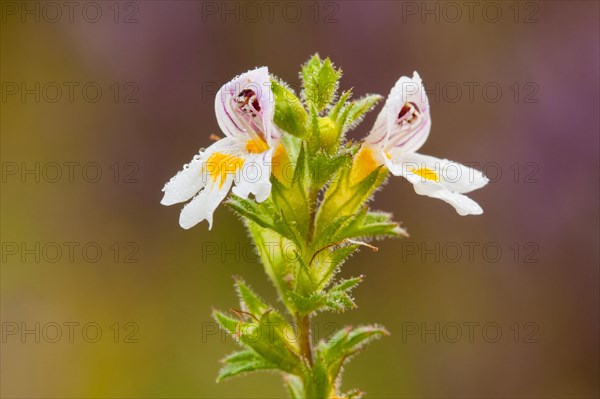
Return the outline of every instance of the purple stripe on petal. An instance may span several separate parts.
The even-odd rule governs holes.
[[[243,129],[239,127],[234,119],[230,114],[227,108],[228,108],[226,104],[227,103],[223,103],[223,108],[227,116],[238,130],[243,133]]]

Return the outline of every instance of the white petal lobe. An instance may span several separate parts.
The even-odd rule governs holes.
[[[178,173],[163,187],[164,195],[161,201],[161,205],[171,205],[188,200],[196,194],[204,185],[204,180],[202,177],[202,157],[198,155]]]
[[[209,224],[209,231],[212,227],[213,215],[216,209],[226,196],[233,182],[234,176],[229,174],[224,182],[221,186],[219,181],[213,182],[209,182],[205,188],[190,202],[182,209],[179,221],[181,227],[185,229],[189,229],[204,220],[207,220]]]
[[[272,149],[259,154],[252,154],[246,157],[244,165],[232,190],[234,194],[243,198],[248,198],[248,194],[253,194],[257,202],[262,202],[267,199],[270,194],[271,188],[270,178],[271,172]]]

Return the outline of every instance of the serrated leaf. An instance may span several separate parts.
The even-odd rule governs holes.
[[[263,314],[269,309],[268,305],[255,293],[251,289],[241,278],[237,277],[235,282],[235,286],[238,296],[240,300],[240,304],[243,310],[253,315],[254,317],[259,318]]]
[[[319,310],[326,302],[326,298],[325,294],[317,292],[312,293],[308,296],[303,296],[290,290],[288,294],[289,301],[294,305],[296,311],[302,315],[306,315]]]
[[[304,87],[309,83],[313,76],[317,73],[319,69],[321,64],[321,60],[317,52],[302,66],[301,73]]]
[[[344,152],[339,155],[330,155],[322,151],[318,151],[310,157],[309,165],[311,174],[311,178],[314,183],[320,187],[329,181],[338,173],[340,169],[349,166],[351,162],[351,158],[348,154]]]
[[[217,310],[213,310],[213,317],[218,324],[228,332],[233,335],[237,334],[237,330],[239,326],[240,321],[229,316]]]
[[[293,182],[292,186],[288,187],[273,179],[271,193],[271,198],[277,209],[272,215],[274,224],[278,230],[285,233],[285,237],[293,241],[299,248],[303,245],[308,227],[308,209],[307,200],[304,192],[301,188],[302,182]]]
[[[329,398],[332,388],[332,380],[330,379],[326,365],[322,363],[318,356],[309,372],[309,376],[306,380],[305,393],[306,391],[306,398],[316,399],[319,398]]]
[[[297,374],[301,371],[302,363],[298,354],[298,349],[296,343],[290,342],[287,338],[292,330],[288,323],[274,310],[265,312],[258,320],[245,321],[241,320],[237,321],[231,317],[221,312],[214,310],[213,316],[216,321],[232,335],[238,338],[238,343],[252,350],[269,363],[274,365],[277,368],[288,373]]]
[[[237,213],[242,216],[251,220],[255,223],[262,227],[273,229],[274,227],[270,221],[270,217],[268,213],[263,211],[257,203],[251,200],[242,198],[232,194],[226,204]]]
[[[366,207],[361,210],[345,225],[339,230],[336,239],[340,240],[348,238],[366,238],[407,236],[406,231],[400,227],[400,225],[392,220],[392,215],[384,212],[368,212]]]
[[[336,70],[333,65],[330,59],[326,58],[324,61],[318,74],[318,87],[317,96],[315,104],[318,112],[320,112],[326,108],[334,98],[336,93],[341,75],[341,70]]]
[[[303,67],[301,75],[303,82],[303,88],[302,95],[309,107],[314,107],[316,112],[318,113],[324,110],[334,98],[337,90],[339,80],[341,76],[341,70],[336,70],[328,57],[322,61],[316,53]]]
[[[356,245],[347,245],[342,241],[334,241],[333,243],[327,244],[316,253],[314,257],[313,266],[314,272],[318,280],[316,286],[316,290],[321,290],[328,285],[331,279],[340,268],[347,257],[355,251],[359,247]],[[337,229],[336,225],[345,223],[348,219],[344,217],[340,217],[336,223],[329,226],[332,232]],[[334,236],[328,236],[327,231],[325,231],[319,235],[323,241],[327,240],[331,241]]]
[[[245,350],[236,352],[223,359],[224,366],[220,370],[217,378],[217,382],[223,381],[225,379],[238,375],[255,371],[277,369],[277,367],[273,364],[268,362],[251,350]]]
[[[336,284],[327,291],[327,306],[333,311],[342,312],[357,307],[353,299],[350,295],[350,291],[363,280],[362,276],[349,279],[343,280]]]
[[[320,341],[317,347],[317,352],[327,370],[329,375],[333,380],[337,379],[343,364],[358,352],[371,342],[389,334],[387,330],[380,326],[375,325],[371,326],[349,327],[344,328],[336,333],[327,341]]]
[[[357,250],[358,246],[356,245],[348,245],[339,247],[334,250],[330,253],[328,259],[325,261],[328,262],[327,266],[319,276],[320,278],[317,288],[322,289],[328,285],[331,278],[335,275],[336,271],[340,269],[343,263],[351,254]]]
[[[289,239],[295,239],[294,232],[286,228],[286,225],[283,225],[274,220],[275,210],[269,201],[266,201],[259,204],[250,199],[245,199],[231,194],[231,197],[227,200],[226,205],[240,216],[250,221],[263,228],[272,230],[278,234]],[[278,180],[274,179],[275,183]]]
[[[342,280],[335,284],[329,291],[340,291],[347,292],[353,289],[360,283],[364,280],[363,276],[358,276],[360,277],[356,277]]]
[[[285,254],[283,250],[293,243],[284,238],[280,235],[268,229],[264,229],[252,222],[248,222],[247,226],[253,238],[262,261],[266,273],[274,283],[280,295],[285,302],[286,295],[285,294],[290,288],[289,279],[294,273],[293,267],[294,265],[287,261]],[[277,215],[275,215],[276,224],[280,222],[277,219]]]
[[[357,307],[355,303],[349,294],[345,292],[335,291],[331,291],[327,293],[326,299],[326,305],[329,310],[335,312],[343,312]]]
[[[375,94],[367,95],[357,100],[353,101],[351,105],[348,107],[348,111],[346,115],[344,120],[339,122],[340,127],[344,133],[352,126],[354,126],[361,121],[365,114],[373,108],[382,98],[382,96]]]
[[[340,229],[354,216],[352,215],[343,215],[338,217],[337,217],[330,222],[329,223],[320,225],[316,235],[314,239],[314,242],[317,247],[316,249],[320,251],[333,244],[339,242],[336,238]]]
[[[329,112],[328,115],[332,120],[336,121],[336,124],[338,121],[338,116],[341,109],[346,105],[346,101],[351,97],[352,93],[352,89],[351,89],[344,91],[336,103]]]
[[[283,130],[297,137],[304,137],[307,133],[308,115],[301,102],[286,86],[273,80],[271,86],[275,100],[275,107],[274,120],[275,124]]]

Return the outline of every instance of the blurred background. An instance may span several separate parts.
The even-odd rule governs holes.
[[[218,87],[243,71],[262,65],[297,89],[299,66],[317,51],[343,68],[342,88],[354,87],[354,94],[387,93],[397,79],[418,69],[429,92],[433,121],[432,133],[420,152],[465,163],[484,171],[492,183],[471,195],[486,211],[479,217],[459,217],[449,205],[415,194],[411,185],[399,178],[391,179],[374,201],[375,208],[393,212],[408,230],[411,238],[378,242],[379,252],[362,251],[345,265],[344,276],[366,274],[366,280],[355,292],[359,309],[342,315],[319,315],[314,334],[322,339],[344,324],[381,323],[392,333],[358,356],[346,369],[343,388],[363,388],[371,398],[594,398],[599,396],[599,178],[599,3],[594,1],[479,2],[345,1],[248,2],[236,1],[35,2],[3,1],[1,31],[1,154],[2,176],[1,219],[1,395],[8,398],[273,398],[286,396],[278,374],[257,374],[215,384],[220,359],[237,347],[217,331],[210,317],[211,307],[226,309],[236,305],[231,275],[242,275],[264,298],[277,302],[239,219],[222,206],[216,213],[212,232],[205,223],[186,232],[178,226],[179,206],[161,207],[162,187],[200,148],[210,145],[209,134],[221,135],[214,114],[213,99]],[[379,107],[349,136],[359,141],[371,127]]]

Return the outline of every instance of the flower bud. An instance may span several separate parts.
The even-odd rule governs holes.
[[[334,152],[337,147],[339,139],[339,130],[336,124],[331,118],[327,117],[318,117],[319,132],[320,144],[324,148],[329,152]]]

